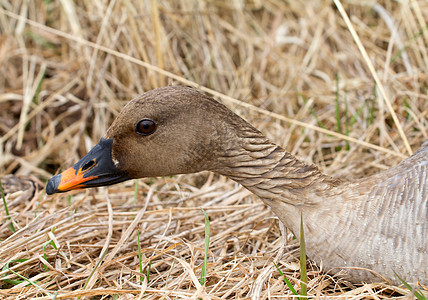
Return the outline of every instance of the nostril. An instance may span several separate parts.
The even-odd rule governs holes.
[[[91,168],[95,165],[95,160],[92,160],[88,162],[82,167],[82,169],[80,170],[85,171]]]

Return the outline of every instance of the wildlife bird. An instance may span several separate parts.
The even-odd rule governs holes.
[[[345,270],[348,279],[354,282],[364,282],[383,281],[377,274],[393,283],[399,283],[395,273],[409,283],[419,282],[428,285],[428,142],[424,143],[416,153],[396,166],[373,176],[352,181],[346,181],[325,175],[316,166],[305,164],[268,139],[258,130],[218,102],[193,88],[181,86],[169,86],[147,92],[131,101],[125,106],[101,140],[89,153],[73,166],[50,180],[45,188],[48,194],[83,188],[109,185],[134,178],[175,175],[209,170],[229,177],[260,197],[295,235],[299,235],[301,214],[303,217],[307,256],[331,273]]]

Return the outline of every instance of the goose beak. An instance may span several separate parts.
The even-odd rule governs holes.
[[[71,190],[110,185],[132,179],[128,176],[127,171],[119,170],[113,162],[112,157],[112,150],[113,140],[101,138],[100,142],[92,148],[90,152],[74,165],[62,173],[51,178],[48,182],[46,188],[46,193],[49,195],[56,193],[66,192]]]

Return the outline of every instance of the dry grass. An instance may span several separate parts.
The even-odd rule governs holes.
[[[291,234],[281,227],[274,215],[254,196],[230,180],[209,173],[139,180],[137,194],[133,182],[48,197],[43,190],[44,183],[52,175],[75,162],[95,144],[127,101],[146,90],[177,83],[195,85],[216,97],[259,128],[270,138],[307,162],[317,163],[327,174],[352,179],[373,174],[396,164],[428,138],[428,49],[428,3],[424,1],[397,2],[353,1],[346,3],[323,1],[196,1],[79,1],[6,1],[0,7],[0,173],[29,176],[35,184],[34,194],[31,184],[18,187],[18,193],[8,192],[9,219],[1,207],[0,250],[2,299],[59,299],[85,297],[89,299],[173,299],[177,298],[230,299],[291,297],[291,293],[274,266],[275,261],[299,292],[298,247]],[[335,297],[339,299],[385,299],[393,297],[409,297],[407,289],[383,283],[354,286],[337,276],[333,278],[308,261],[309,291],[310,298]],[[207,284],[202,288],[198,280],[204,255],[204,217],[201,206],[212,219]],[[367,53],[366,59],[352,38],[351,24]],[[137,231],[140,235],[143,274],[138,270]],[[347,24],[336,6],[342,5],[351,18]],[[140,282],[140,275],[146,275],[151,264],[149,281]],[[377,72],[377,85],[370,69],[370,63]],[[10,219],[18,231],[12,235]],[[34,283],[29,285],[18,274]]]

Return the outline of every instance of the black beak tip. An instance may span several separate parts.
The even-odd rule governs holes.
[[[55,193],[60,183],[61,179],[61,174],[58,174],[50,179],[47,184],[46,189],[46,193],[49,195],[51,195]]]

